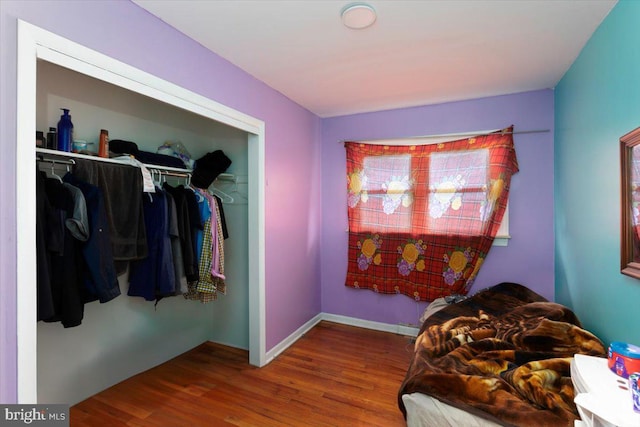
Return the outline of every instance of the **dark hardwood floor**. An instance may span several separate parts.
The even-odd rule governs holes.
[[[248,364],[248,352],[212,343],[206,343],[163,364],[126,380],[72,407],[70,413],[71,427],[92,426],[227,426],[405,426],[404,420],[397,406],[397,392],[408,366],[413,346],[408,337],[326,322],[321,322],[263,369]]]

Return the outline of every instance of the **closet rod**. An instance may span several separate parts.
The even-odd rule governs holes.
[[[367,143],[379,141],[406,140],[435,138],[454,137],[462,137],[483,136],[499,132],[499,130],[495,130],[493,131],[465,132],[460,133],[438,134],[427,135],[421,136],[399,137],[386,138],[368,139],[361,140],[355,139],[347,139],[339,140],[338,143],[355,142]],[[536,130],[530,130],[507,132],[501,132],[501,134],[510,134],[514,135],[518,134],[522,134],[545,133],[550,132],[550,129],[540,129]]]
[[[99,162],[112,163],[137,167],[132,161],[136,159],[132,156],[126,155],[119,156],[122,158],[104,158],[91,155],[69,152],[63,152],[56,150],[40,148],[36,148],[36,156],[41,157],[44,155],[66,157],[70,161],[73,159],[85,159]],[[188,169],[179,168],[150,164],[142,164],[148,169],[152,169],[182,173],[192,173],[192,171]],[[129,158],[131,162],[128,161]]]
[[[52,159],[46,161],[64,164],[76,164],[73,158],[85,159],[94,161],[114,163],[118,164],[135,166],[134,164],[117,158],[104,158],[90,155],[75,153],[63,152],[55,150],[39,148],[36,148],[36,155],[38,159],[44,158],[44,154],[56,156],[67,157],[67,160],[58,160]],[[184,177],[192,176],[193,172],[192,170],[153,164],[143,164],[146,168],[155,170],[169,176]],[[227,181],[231,181],[236,182],[238,176],[228,173],[222,173],[218,175],[217,179]],[[126,154],[120,157],[128,157]],[[130,158],[135,160],[134,156]],[[62,163],[66,161],[70,163]],[[170,172],[175,174],[176,175],[170,174]]]
[[[178,177],[182,177],[187,178],[191,177],[192,173],[188,171],[182,172],[178,172],[169,170],[165,170],[154,167],[151,167],[147,165],[144,166],[148,168],[147,169],[155,171],[162,175],[169,176]]]
[[[42,156],[37,156],[36,160],[42,162],[46,162],[56,164],[74,165],[76,164],[75,160],[71,159],[53,159],[45,158]]]
[[[142,163],[148,169],[152,169],[165,172],[172,172],[184,174],[192,174],[193,171],[189,169],[178,168],[174,167],[165,166],[159,165]]]

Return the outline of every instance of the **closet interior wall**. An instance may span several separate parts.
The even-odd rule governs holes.
[[[155,306],[139,297],[127,297],[127,274],[119,277],[122,295],[107,303],[92,302],[85,305],[84,319],[80,326],[66,329],[60,324],[38,322],[38,402],[74,404],[122,380],[159,364],[208,340],[244,349],[249,348],[248,273],[248,228],[247,195],[248,133],[133,92],[44,61],[37,61],[37,128],[46,134],[50,126],[56,126],[63,108],[69,108],[74,126],[74,139],[92,142],[96,151],[100,129],[107,129],[111,138],[137,142],[140,149],[154,152],[165,140],[180,141],[196,159],[208,152],[220,149],[234,162],[227,171],[238,178],[237,183],[213,182],[226,192],[236,191],[233,203],[223,204],[230,238],[225,240],[225,270],[228,293],[207,304],[186,300],[181,296],[164,298]],[[168,177],[169,184],[184,183]]]

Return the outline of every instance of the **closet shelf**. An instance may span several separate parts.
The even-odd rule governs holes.
[[[114,158],[104,158],[96,156],[77,153],[69,152],[64,152],[56,150],[40,148],[36,148],[36,155],[40,154],[45,155],[64,157],[72,159],[75,158],[84,159],[109,163],[128,164]],[[183,173],[184,174],[190,174],[194,171],[184,168],[186,169],[150,164],[143,164],[146,168],[160,170]]]
[[[92,160],[98,162],[125,164],[129,164],[114,158],[109,158],[94,156],[87,154],[83,154],[63,151],[53,150],[46,148],[42,148],[36,147],[36,156],[41,157],[44,155],[61,157],[65,157],[71,160],[76,159],[81,159]],[[175,168],[168,166],[155,165],[146,163],[142,164],[148,169],[152,169],[171,172],[174,172],[186,175],[191,175],[194,171],[190,169]],[[216,179],[223,181],[236,181],[236,176],[231,173],[221,173]]]
[[[64,152],[56,150],[40,148],[36,147],[36,156],[45,161],[51,161],[56,162],[56,160],[49,159],[45,159],[44,155],[66,158],[66,160],[60,160],[59,163],[64,164],[75,164],[74,158],[125,165],[135,166],[134,164],[114,158],[104,158],[96,156],[70,152]],[[168,175],[178,176],[182,176],[190,178],[193,172],[191,169],[186,169],[150,164],[141,163],[147,169],[159,171]],[[229,181],[237,183],[237,178],[234,174],[228,173],[222,173],[217,176],[216,180]],[[218,189],[214,189],[217,194],[227,203],[234,203],[234,198],[226,193]]]

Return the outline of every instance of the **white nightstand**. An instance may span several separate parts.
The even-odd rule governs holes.
[[[575,427],[640,427],[640,413],[633,412],[633,405],[627,379],[618,376],[609,370],[606,358],[602,358],[576,354],[571,364],[571,375],[576,393],[575,402],[581,417],[581,421],[576,421]]]

